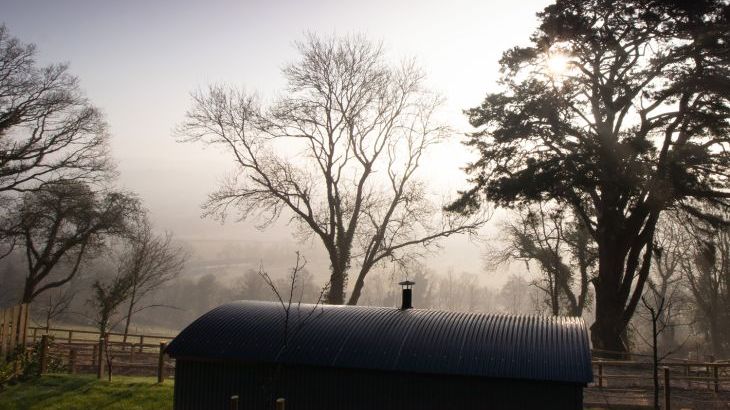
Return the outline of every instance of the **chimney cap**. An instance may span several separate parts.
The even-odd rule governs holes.
[[[399,282],[399,285],[406,287],[409,287],[415,284],[415,282],[407,280],[405,281]]]

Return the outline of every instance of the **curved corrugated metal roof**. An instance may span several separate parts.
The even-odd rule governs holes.
[[[247,361],[443,374],[584,383],[592,381],[591,360],[587,329],[582,319],[569,317],[521,316],[451,312],[417,309],[402,310],[378,307],[293,304],[290,310],[287,343],[284,349],[285,312],[279,303],[241,301],[220,306],[202,316],[181,332],[170,344],[166,352],[173,357],[209,359],[231,359]]]

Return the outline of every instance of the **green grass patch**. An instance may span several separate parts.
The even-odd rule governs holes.
[[[150,377],[137,377],[115,376],[111,382],[97,380],[94,376],[86,375],[46,375],[8,387],[0,393],[0,410],[33,410],[37,409],[60,410],[86,410],[97,409],[120,410],[157,410],[172,409],[173,393],[173,381],[166,381],[161,385],[156,383],[156,378]]]

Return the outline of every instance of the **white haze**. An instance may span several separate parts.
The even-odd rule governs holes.
[[[461,169],[472,156],[460,143],[460,136],[470,129],[461,110],[478,105],[487,91],[494,88],[498,73],[497,62],[503,50],[518,44],[525,44],[537,21],[534,14],[548,4],[548,0],[505,2],[500,0],[412,1],[218,1],[196,2],[174,1],[44,1],[4,0],[1,18],[15,37],[37,44],[41,63],[68,61],[91,100],[105,112],[113,136],[112,149],[120,171],[119,184],[141,195],[158,229],[173,231],[177,238],[190,243],[200,264],[225,252],[255,252],[263,256],[246,264],[262,264],[281,270],[293,260],[293,252],[299,248],[308,258],[310,271],[324,278],[329,263],[316,243],[297,244],[284,222],[259,232],[251,221],[221,223],[201,217],[200,205],[233,165],[224,153],[195,144],[177,144],[172,135],[173,127],[183,119],[191,90],[212,83],[228,83],[259,91],[264,98],[271,98],[284,85],[279,69],[294,57],[293,43],[307,30],[323,34],[360,32],[375,40],[383,40],[393,59],[414,56],[427,71],[430,85],[446,97],[445,116],[458,133],[432,153],[423,174],[435,195],[453,197],[466,179]],[[483,273],[482,246],[457,237],[443,241],[444,248],[424,263],[437,274],[451,271],[480,273],[481,281],[498,287],[508,277],[504,274]],[[498,214],[484,233],[485,240],[496,235]],[[262,257],[279,253],[284,258]]]

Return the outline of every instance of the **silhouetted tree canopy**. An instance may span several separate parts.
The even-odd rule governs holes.
[[[662,211],[672,207],[718,223],[723,219],[697,205],[702,202],[710,204],[712,210],[728,208],[729,135],[730,57],[730,10],[726,1],[714,0],[680,1],[657,1],[559,0],[539,14],[541,23],[529,46],[510,49],[501,58],[501,91],[489,94],[480,106],[466,111],[472,125],[480,130],[472,134],[468,144],[479,152],[479,159],[468,166],[474,186],[449,208],[467,213],[478,208],[485,199],[504,206],[551,201],[574,209],[598,245],[599,271],[594,282],[597,320],[592,327],[593,346],[598,349],[625,350],[622,336],[639,302],[650,268],[655,225]]]
[[[10,35],[4,25],[0,25],[0,210],[7,212],[21,193],[36,189],[42,183],[55,180],[97,182],[112,176],[113,165],[108,156],[107,127],[99,110],[92,106],[80,90],[77,78],[69,73],[67,64],[56,64],[40,67],[36,62],[36,47],[32,44],[25,44]],[[12,237],[0,236],[3,257],[12,252],[15,244]]]
[[[26,193],[16,207],[7,217],[8,221],[4,224],[11,227],[5,231],[7,235],[17,238],[17,242],[22,245],[27,262],[27,274],[22,299],[22,303],[29,303],[44,291],[64,285],[74,278],[83,262],[104,246],[108,235],[128,235],[130,222],[142,212],[137,198],[128,194],[114,191],[98,192],[85,184],[74,181],[55,181],[43,184],[33,191]]]
[[[11,192],[23,192],[36,187],[40,182],[62,179],[91,181],[106,177],[112,168],[107,151],[107,127],[99,110],[90,104],[80,89],[77,78],[69,73],[67,64],[56,64],[40,67],[36,63],[36,47],[31,44],[24,44],[10,35],[4,25],[0,25],[0,194]]]

